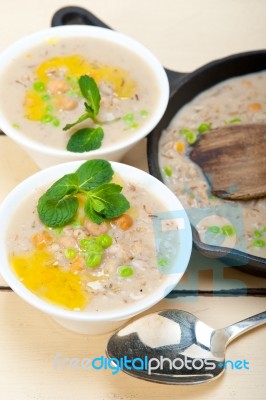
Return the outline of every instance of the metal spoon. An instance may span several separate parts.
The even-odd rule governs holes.
[[[195,384],[207,382],[220,376],[225,371],[225,366],[229,361],[225,361],[225,351],[227,344],[241,334],[266,322],[266,311],[248,318],[222,329],[213,329],[188,312],[176,310],[166,310],[150,314],[134,321],[112,335],[108,342],[106,352],[113,364],[124,372],[138,378],[150,381],[167,384]],[[248,369],[248,361],[242,360],[242,365],[238,364],[237,369],[244,368]]]

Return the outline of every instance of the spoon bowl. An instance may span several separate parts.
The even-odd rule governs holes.
[[[222,329],[213,329],[188,312],[177,310],[164,310],[143,317],[132,322],[112,335],[107,344],[106,354],[115,365],[119,364],[122,371],[137,378],[164,384],[183,384],[183,385],[204,383],[219,377],[225,371],[225,352],[227,344],[239,335],[253,328],[266,322],[266,311]]]

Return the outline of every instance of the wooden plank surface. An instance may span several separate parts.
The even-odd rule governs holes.
[[[264,384],[266,348],[264,344],[265,340],[265,328],[261,327],[247,333],[230,344],[225,357],[234,361],[246,359],[250,364],[250,370],[234,370],[228,369],[222,377],[215,381],[206,384],[187,387],[156,384],[135,379],[121,372],[115,375],[109,370],[76,370],[68,366],[62,367],[56,366],[55,357],[62,358],[93,358],[105,356],[105,348],[109,335],[91,336],[75,334],[64,329],[47,316],[34,309],[20,299],[12,292],[0,292],[0,344],[1,348],[0,367],[0,398],[11,400],[23,399],[54,400],[72,400],[76,398],[80,400],[90,399],[97,400],[160,400],[164,399],[173,400],[179,399],[188,400],[226,400],[224,399],[264,400],[266,395],[266,388]],[[206,323],[215,328],[219,328],[228,325],[265,309],[265,298],[199,298],[197,302],[163,301],[150,311],[168,308],[179,308],[193,313]]]

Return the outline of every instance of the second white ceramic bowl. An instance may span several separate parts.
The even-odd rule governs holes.
[[[129,181],[146,189],[150,195],[150,203],[155,198],[164,205],[166,212],[160,213],[156,221],[156,228],[154,229],[155,241],[159,247],[164,243],[163,236],[169,234],[170,221],[177,223],[179,230],[174,229],[174,242],[177,246],[171,261],[171,269],[165,272],[165,278],[161,282],[160,286],[147,296],[135,303],[130,304],[122,309],[110,310],[104,312],[70,311],[56,306],[40,298],[24,286],[10,265],[6,239],[12,217],[19,203],[40,187],[48,185],[68,173],[74,172],[81,165],[82,161],[77,161],[58,165],[39,171],[18,185],[7,197],[0,206],[0,273],[13,290],[23,299],[31,305],[53,317],[58,322],[65,327],[76,332],[90,334],[98,334],[107,332],[115,329],[126,322],[130,318],[148,309],[164,298],[177,284],[185,272],[190,258],[192,243],[192,238],[189,220],[181,204],[174,194],[160,181],[143,171],[127,165],[115,162],[111,163],[113,169],[125,182]],[[170,242],[167,237],[168,247]],[[173,235],[170,233],[170,240]]]

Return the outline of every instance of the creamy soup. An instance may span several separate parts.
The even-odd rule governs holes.
[[[15,213],[7,237],[7,243],[11,265],[25,286],[42,298],[62,307],[73,310],[99,311],[122,308],[132,303],[139,301],[156,289],[167,276],[161,272],[164,268],[167,255],[167,249],[162,258],[157,257],[155,243],[153,222],[154,214],[164,210],[164,206],[155,198],[151,201],[150,195],[143,187],[137,186],[132,182],[123,183],[123,193],[130,202],[130,207],[127,212],[116,218],[97,224],[89,220],[80,208],[76,217],[73,221],[62,228],[47,228],[40,220],[36,207],[39,198],[47,188],[38,189],[21,203]],[[115,180],[121,184],[121,180],[117,176]]]
[[[90,75],[96,82],[101,94],[100,110],[97,117],[104,131],[102,146],[108,146],[130,136],[149,121],[159,100],[158,90],[154,73],[144,61],[124,47],[102,41],[101,39],[82,38],[66,38],[50,40],[22,55],[11,62],[5,73],[1,76],[0,85],[1,93],[5,93],[0,102],[1,108],[14,127],[33,140],[58,149],[65,149],[69,139],[78,128],[91,127],[95,126],[94,122],[88,118],[77,126],[67,131],[63,131],[64,126],[77,120],[84,112],[84,99],[81,94],[78,84],[79,77],[83,75]]]
[[[180,110],[173,119],[168,127],[162,134],[159,147],[159,161],[162,174],[165,183],[178,197],[189,214],[198,231],[203,242],[226,247],[232,247],[260,257],[266,257],[266,198],[254,200],[237,202],[223,200],[213,196],[207,181],[200,168],[190,160],[189,154],[198,136],[209,130],[228,124],[237,123],[266,123],[266,73],[264,71],[259,73],[251,74],[227,80],[203,92]],[[199,215],[198,209],[202,209],[202,218],[197,218],[193,221],[193,210],[197,211],[194,215]],[[232,216],[237,219],[236,224],[232,221]]]

